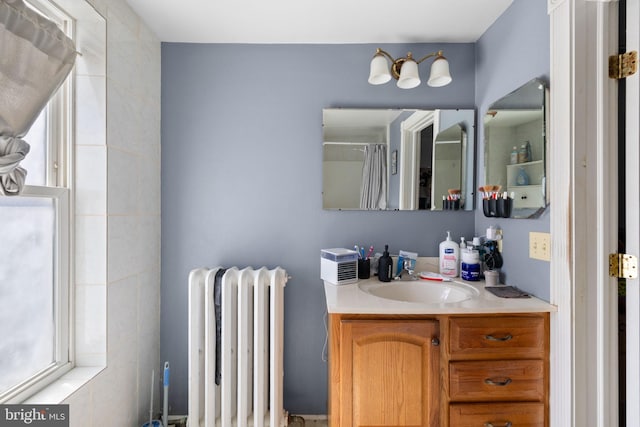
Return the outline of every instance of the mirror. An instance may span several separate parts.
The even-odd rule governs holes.
[[[517,218],[536,218],[543,212],[548,203],[548,192],[546,176],[546,154],[547,150],[546,125],[546,103],[548,99],[546,86],[540,79],[534,79],[491,105],[484,117],[485,157],[485,186],[501,188],[497,192],[502,195],[506,192],[512,206],[510,215],[487,215]]]
[[[323,109],[323,208],[338,210],[426,210],[473,210],[475,130],[475,111],[471,109],[441,110],[397,109],[336,109]]]

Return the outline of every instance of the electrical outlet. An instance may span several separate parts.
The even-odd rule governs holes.
[[[550,233],[538,232],[529,232],[529,258],[536,259],[546,261],[550,261],[551,251],[551,240]]]

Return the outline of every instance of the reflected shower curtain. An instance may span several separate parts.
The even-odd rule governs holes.
[[[387,205],[387,155],[386,146],[381,144],[370,144],[365,146],[364,151],[364,161],[362,175],[362,182],[360,196],[360,209],[386,209]]]

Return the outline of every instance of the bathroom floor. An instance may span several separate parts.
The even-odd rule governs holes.
[[[329,422],[325,419],[304,419],[304,421],[294,416],[290,423],[289,423],[288,427],[327,427]]]

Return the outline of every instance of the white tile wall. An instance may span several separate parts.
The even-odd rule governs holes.
[[[107,249],[107,220],[106,216],[90,215],[77,215],[75,222],[75,246],[76,257],[75,262],[75,279],[77,284],[89,284],[106,286]]]
[[[138,198],[140,189],[142,186],[138,179],[139,171],[139,164],[137,156],[118,149],[109,147],[108,152],[108,209],[109,215],[135,215],[138,211]]]
[[[89,364],[106,364],[106,369],[68,397],[72,427],[90,427],[105,426],[132,427],[141,425],[148,416],[151,369],[155,369],[158,380],[160,371],[160,176],[160,43],[123,0],[59,0],[61,6],[70,11],[80,4],[94,6],[78,12],[78,48],[83,55],[76,68],[78,98],[76,156],[76,258],[75,262],[76,290],[76,335],[79,360]],[[154,399],[158,408],[159,394]]]
[[[80,366],[102,366],[106,364],[106,360],[104,349],[107,348],[107,338],[106,333],[107,329],[106,294],[106,287],[103,285],[77,285],[75,290],[76,294],[75,315],[76,335],[78,338],[76,341],[76,363]]]
[[[106,124],[104,119],[106,108],[106,79],[104,75],[86,74],[81,74],[77,70],[76,83],[76,96],[78,107],[76,111],[76,136],[79,142],[83,145],[97,145],[104,146],[106,130]],[[86,59],[83,54],[82,60],[77,61],[80,63],[87,63]],[[91,71],[95,72],[95,70],[86,70]]]
[[[102,145],[91,146],[83,145],[76,147],[76,169],[75,173],[76,181],[75,189],[76,203],[75,211],[77,215],[99,215],[104,216],[106,212],[107,188],[107,164],[106,147]]]

